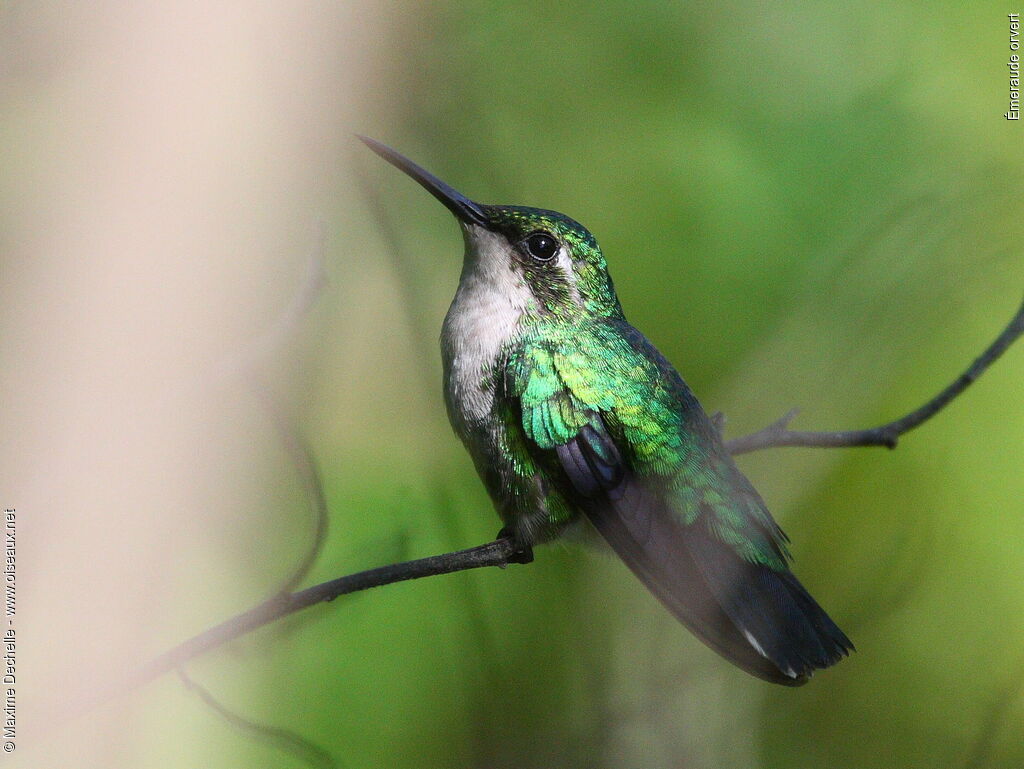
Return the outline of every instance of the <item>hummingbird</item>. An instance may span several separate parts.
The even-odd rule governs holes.
[[[555,538],[580,519],[588,519],[616,553],[666,608],[706,645],[736,666],[765,681],[792,686],[804,684],[815,671],[835,664],[855,648],[791,572],[787,538],[748,479],[739,470],[723,444],[719,431],[673,366],[624,316],[601,249],[592,234],[575,220],[549,209],[476,203],[396,151],[371,138],[358,137],[376,153],[416,181],[451,211],[460,225],[466,245],[458,287],[443,324],[441,342],[445,402],[451,426],[466,447],[504,525],[500,535],[513,538],[525,561],[532,557],[532,546]]]

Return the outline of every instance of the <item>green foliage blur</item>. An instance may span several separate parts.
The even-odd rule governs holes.
[[[567,2],[440,2],[394,6],[367,85],[365,123],[351,128],[392,145],[475,199],[559,209],[589,226],[605,250],[626,315],[674,362],[708,410],[725,412],[729,436],[756,429],[796,406],[800,429],[869,427],[913,409],[960,373],[1012,316],[1024,289],[1024,132],[1006,119],[1006,27],[1003,9],[990,4]],[[225,698],[250,718],[296,732],[350,767],[769,767],[1019,767],[1024,765],[1024,398],[1024,347],[1017,347],[958,402],[889,450],[765,450],[740,461],[793,541],[796,573],[856,643],[857,654],[798,690],[776,689],[730,667],[681,628],[613,556],[573,541],[539,547],[534,565],[465,573],[388,587],[319,607],[239,643],[248,655],[213,654],[195,667],[209,683],[248,679],[247,695]],[[328,269],[334,280],[310,320],[314,338],[303,343],[303,423],[317,452],[332,512],[329,539],[308,583],[388,562],[471,546],[493,537],[500,525],[467,456],[446,424],[436,337],[458,278],[462,244],[452,217],[411,181],[360,148],[359,176],[341,180],[328,224]],[[304,547],[301,494],[282,466],[280,492],[263,510],[296,536],[231,554],[269,584]],[[188,711],[237,766],[304,766],[298,758],[194,708]]]

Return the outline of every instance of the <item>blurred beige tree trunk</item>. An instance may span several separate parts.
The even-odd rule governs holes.
[[[260,522],[251,516],[262,489],[256,434],[272,442],[253,407],[216,377],[224,359],[271,324],[301,277],[317,218],[333,212],[329,186],[339,184],[356,121],[357,84],[365,82],[365,51],[378,32],[372,6],[283,2],[175,2],[15,4],[0,5],[0,199],[0,394],[0,505],[17,509],[17,764],[28,766],[183,766],[210,752],[197,744],[222,727],[207,714],[167,712],[170,679],[55,728],[47,722],[61,703],[80,696],[260,593],[220,594],[226,586],[243,584],[237,537]]]

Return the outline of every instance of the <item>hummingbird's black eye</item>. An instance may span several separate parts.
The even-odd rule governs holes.
[[[524,242],[526,250],[534,258],[541,261],[548,261],[556,255],[559,249],[559,243],[553,236],[546,232],[536,232],[527,237]]]

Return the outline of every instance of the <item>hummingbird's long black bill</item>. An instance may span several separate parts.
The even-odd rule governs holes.
[[[412,161],[384,144],[363,135],[356,136],[377,154],[415,180],[447,207],[461,221],[486,227],[490,221],[479,204],[471,200]]]

